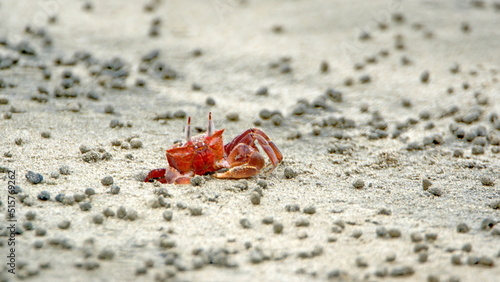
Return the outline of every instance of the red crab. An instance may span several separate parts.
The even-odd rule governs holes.
[[[266,166],[264,158],[257,147],[257,142],[271,161],[267,166],[272,166],[271,171],[281,162],[283,157],[280,151],[272,140],[262,130],[255,128],[250,128],[235,138],[227,144],[223,145],[222,133],[224,129],[218,130],[214,132],[214,124],[212,120],[211,113],[209,113],[208,124],[208,129],[206,133],[191,137],[190,124],[190,116],[188,119],[188,123],[185,129],[186,135],[186,141],[174,144],[172,148],[166,150],[166,156],[169,164],[168,168],[157,169],[150,171],[144,181],[149,182],[156,180],[162,183],[189,184],[191,178],[195,175],[203,175],[211,173],[217,178],[229,178],[233,179],[248,178],[257,174]],[[220,172],[221,169],[227,169],[223,172]]]

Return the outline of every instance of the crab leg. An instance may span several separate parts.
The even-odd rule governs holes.
[[[263,138],[264,144],[262,144],[260,138],[259,141],[268,155],[270,155],[271,151],[273,152],[277,159],[277,163],[275,165],[280,162],[281,162],[283,158],[282,154],[274,142],[270,139],[266,133],[259,129],[255,128],[255,132],[258,136]],[[266,151],[266,147],[265,149],[264,146],[268,146],[271,147],[267,149],[270,151]]]
[[[282,154],[275,144],[262,130],[256,128],[252,128],[247,130],[235,138],[230,142],[224,146],[224,148],[227,154],[233,151],[236,146],[241,143],[246,144],[256,149],[255,140],[257,140],[266,154],[270,159],[273,166],[277,166],[281,162],[282,158]]]
[[[231,167],[228,171],[221,173],[217,173],[213,175],[217,178],[247,178],[258,174],[265,164],[265,161],[261,154],[250,146],[246,144],[240,143],[233,150],[229,155],[227,160]]]

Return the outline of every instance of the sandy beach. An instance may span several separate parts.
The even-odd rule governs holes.
[[[117,1],[4,0],[0,2],[0,222],[1,281],[475,281],[500,281],[500,1],[453,1],[356,1],[301,0]],[[212,113],[215,129],[225,129],[223,136],[225,143],[253,126],[266,133],[283,154],[283,160],[273,171],[264,170],[249,179],[216,179],[210,174],[194,177],[188,185],[143,182],[149,170],[168,167],[164,151],[187,138],[184,129],[190,116],[193,135],[206,133],[208,113]],[[267,164],[271,161],[258,144]]]

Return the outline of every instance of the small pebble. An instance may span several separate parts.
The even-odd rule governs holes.
[[[130,143],[126,141],[124,141],[122,142],[120,147],[125,150],[129,150],[131,147]]]
[[[167,221],[171,221],[173,217],[173,211],[171,210],[167,210],[165,211],[164,211],[162,215],[165,220]]]
[[[29,220],[34,220],[36,217],[36,212],[34,211],[28,211],[25,216],[26,216],[26,219]]]
[[[178,202],[176,205],[176,207],[182,210],[187,209],[187,204],[186,204],[183,202]]]
[[[105,177],[101,179],[101,184],[107,186],[108,186],[114,183],[113,177],[111,176],[105,176]]]
[[[392,18],[393,21],[397,23],[401,23],[405,22],[405,18],[404,14],[403,14],[400,12],[397,12],[393,13],[391,18]]]
[[[407,108],[411,108],[412,107],[412,103],[411,100],[407,99],[409,98],[403,98],[401,102],[403,107]]]
[[[438,238],[438,234],[436,233],[426,233],[425,236],[426,241],[432,242],[436,240]]]
[[[192,83],[191,88],[193,91],[198,91],[202,90],[202,85],[201,85],[197,83]]]
[[[388,262],[395,262],[396,260],[396,254],[391,252],[392,253],[387,254],[385,258],[385,261]]]
[[[83,154],[84,154],[91,151],[92,150],[89,146],[83,145],[82,144],[79,148],[80,152]]]
[[[36,249],[39,249],[43,247],[44,243],[43,241],[37,240],[33,243],[33,247]]]
[[[131,209],[127,210],[127,212],[126,219],[132,221],[136,220],[138,218],[138,214],[136,210],[132,209]]]
[[[58,222],[58,227],[61,229],[68,229],[70,227],[71,223],[69,220],[65,220],[61,221],[59,224]]]
[[[395,228],[392,228],[387,231],[388,235],[392,238],[399,238],[401,236],[401,232],[400,230]]]
[[[59,168],[59,173],[62,175],[70,175],[71,173],[71,171],[68,165],[64,165]]]
[[[460,27],[462,31],[462,32],[467,33],[471,32],[470,31],[470,24],[467,22],[462,22],[460,26]]]
[[[466,261],[468,265],[474,266],[472,265],[478,265],[479,263],[479,257],[473,256],[469,256]]]
[[[376,228],[375,232],[378,238],[379,237],[385,237],[387,234],[387,229],[385,227],[381,226],[380,226]]]
[[[73,196],[75,200],[75,202],[81,202],[86,199],[86,195],[81,193],[77,193],[73,195]]]
[[[41,236],[39,237],[45,236],[47,232],[46,233],[46,229],[40,227],[35,229],[35,235],[37,236]]]
[[[322,61],[320,65],[320,72],[323,73],[328,73],[329,71],[329,65],[327,61]]]
[[[261,87],[257,90],[255,94],[259,96],[266,96],[270,93],[268,93],[268,88],[264,86]]]
[[[363,74],[365,75],[360,76],[359,81],[362,84],[367,84],[367,83],[371,82],[371,77],[367,74]]]
[[[480,177],[481,184],[484,186],[494,186],[495,181],[493,177],[487,175]]]
[[[143,147],[143,144],[141,140],[137,138],[132,138],[130,141],[130,147],[133,149],[138,149]]]
[[[265,189],[266,189],[268,185],[266,180],[260,179],[257,181],[257,185],[262,188]]]
[[[303,231],[301,231],[297,234],[297,238],[300,240],[307,239],[308,237],[308,236],[307,232]]]
[[[427,262],[428,258],[428,253],[426,252],[421,252],[423,253],[419,253],[418,256],[418,260],[420,263],[424,263]]]
[[[114,258],[115,252],[113,250],[106,248],[102,250],[101,251],[98,255],[98,259],[103,260],[112,260]]]
[[[241,218],[239,222],[242,227],[246,229],[248,229],[252,227],[252,225],[250,221],[246,218]]]
[[[428,179],[424,178],[422,181],[422,184],[423,190],[427,190],[432,186],[432,182]]]
[[[276,114],[272,116],[271,119],[272,124],[276,126],[280,126],[281,125],[283,121],[283,117],[280,115],[276,115]]]
[[[122,219],[123,217],[124,219],[127,214],[127,212],[125,208],[126,207],[120,206],[117,210],[116,214],[118,218]]]
[[[298,227],[307,227],[311,224],[310,223],[309,219],[305,218],[301,218],[296,221],[295,222],[295,226]]]
[[[91,203],[89,202],[84,202],[79,205],[81,210],[84,211],[89,211],[92,207]]]
[[[202,208],[197,206],[191,206],[193,207],[189,207],[190,214],[193,216],[198,216],[202,215]]]
[[[93,151],[89,151],[89,152],[84,153],[82,157],[82,160],[86,162],[97,162],[100,158],[99,154],[98,153]]]
[[[199,175],[196,175],[190,179],[190,181],[191,185],[196,186],[200,186],[205,183],[205,181],[204,177]]]
[[[334,102],[335,102],[339,103],[343,101],[343,93],[337,90],[332,88],[328,88],[325,92],[325,96],[327,97]]]
[[[273,223],[273,232],[276,234],[281,234],[283,231],[283,224],[278,222],[274,222],[276,223]]]
[[[428,83],[429,81],[430,75],[428,71],[424,71],[420,76],[420,81],[423,83]]]
[[[75,203],[74,196],[72,195],[64,195],[64,193],[61,197],[61,202],[66,205],[73,205]],[[57,197],[56,195],[56,199],[57,201]]]
[[[173,117],[179,119],[184,119],[187,115],[187,113],[183,110],[178,110],[173,113]]]
[[[24,222],[22,226],[25,230],[29,231],[33,230],[33,226],[32,222],[27,221],[29,222]]]
[[[285,210],[288,212],[296,212],[300,211],[300,206],[297,204],[289,204],[285,206]]]
[[[115,110],[113,106],[111,105],[106,105],[104,109],[104,113],[109,114],[114,114],[115,112]]]
[[[461,256],[459,254],[455,254],[451,256],[451,261],[452,265],[461,265],[462,263]]]
[[[38,194],[37,198],[42,201],[46,201],[50,199],[50,195],[48,191],[43,191]]]
[[[471,230],[470,229],[468,225],[464,223],[459,223],[461,224],[458,224],[456,229],[458,233],[467,233]]]
[[[259,193],[255,191],[253,192],[252,192],[250,196],[250,200],[253,205],[259,205],[261,201],[261,197],[260,193]]]
[[[216,104],[216,102],[214,98],[212,97],[207,97],[205,103],[209,106],[215,106]]]
[[[361,179],[357,179],[352,183],[354,184],[352,184],[354,188],[359,189],[360,189],[364,188],[365,184],[363,180]]]
[[[119,186],[115,185],[111,185],[111,186],[108,192],[107,193],[114,195],[120,194],[119,193],[121,189]]]
[[[315,206],[311,206],[313,205],[309,206],[308,206],[303,209],[303,213],[308,214],[314,214],[316,213],[316,209]]]
[[[104,217],[102,215],[98,214],[96,215],[94,215],[92,219],[95,224],[102,224],[104,220]]]
[[[337,242],[338,238],[334,236],[328,236],[327,241],[328,243],[332,243]]]
[[[87,196],[91,196],[95,194],[95,190],[92,188],[87,188],[85,189],[85,193]]]
[[[106,217],[113,217],[115,216],[115,212],[109,208],[107,208],[103,211],[103,215]]]
[[[268,217],[264,217],[262,220],[262,223],[268,225],[274,223],[274,218],[271,216],[266,216]]]
[[[473,155],[477,155],[484,154],[485,151],[483,146],[474,146],[471,148],[471,152]]]
[[[264,255],[263,257],[262,251],[258,250],[259,249],[255,249],[250,252],[250,262],[254,264],[258,264],[262,262],[264,259]]]
[[[361,31],[360,36],[359,34],[359,39],[362,40],[367,40],[371,39],[371,36],[369,32],[365,31]]]
[[[462,246],[462,250],[465,252],[471,252],[472,250],[472,245],[469,243],[467,243]]]
[[[478,264],[485,267],[493,267],[494,265],[494,260],[486,256],[481,256],[480,258],[479,256],[479,260]]]
[[[260,119],[261,118],[265,120],[269,119],[270,117],[271,119],[272,113],[272,112],[266,109],[264,109],[259,112]]]
[[[226,116],[226,117],[228,121],[232,121],[234,122],[239,120],[239,114],[235,112],[230,112],[232,113],[228,113]]]
[[[365,268],[368,267],[368,263],[364,257],[357,257],[355,260],[356,266],[361,268]]]
[[[80,112],[81,108],[82,107],[80,103],[71,103],[69,104],[68,104],[66,109],[69,111],[74,112]]]
[[[351,280],[346,271],[335,269],[336,270],[329,271],[327,274],[327,279],[329,280],[336,281],[334,280],[343,281],[347,281]]]
[[[293,168],[287,167],[284,170],[284,176],[286,179],[290,179],[294,178],[299,174],[292,169]]]
[[[142,78],[137,78],[135,82],[135,85],[138,87],[144,87],[146,84],[146,80]]]
[[[43,180],[43,176],[41,174],[33,172],[34,171],[28,171],[28,173],[26,175],[27,180],[31,183],[34,184],[38,184],[42,182]]]
[[[341,228],[342,230],[345,229],[346,225],[345,227],[345,222],[342,220],[337,220],[333,222],[333,224]]]
[[[397,277],[410,276],[414,274],[415,272],[416,271],[412,268],[414,267],[406,266],[397,266],[392,269],[389,274],[393,277]]]
[[[377,277],[382,278],[387,276],[388,272],[387,268],[385,267],[380,266],[376,268],[374,274]]]
[[[358,239],[362,236],[363,232],[360,230],[355,230],[351,233],[351,237]]]
[[[464,154],[462,150],[460,149],[455,149],[453,152],[453,157],[459,158],[463,158]]]
[[[120,128],[124,126],[123,122],[122,122],[117,119],[112,119],[110,122],[110,128]]]
[[[392,215],[392,211],[389,209],[385,208],[381,208],[377,213],[377,214],[384,215]]]
[[[47,139],[51,137],[51,133],[47,131],[43,131],[42,133],[41,131],[41,135],[43,138],[47,138]]]
[[[428,192],[433,195],[436,196],[442,196],[443,193],[441,189],[437,187],[432,187],[428,189]]]

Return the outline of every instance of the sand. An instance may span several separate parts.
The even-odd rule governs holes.
[[[500,104],[499,67],[500,25],[498,1],[233,1],[26,1],[1,1],[0,6],[0,37],[8,42],[0,47],[0,56],[19,59],[16,65],[0,70],[1,128],[0,144],[2,233],[0,249],[2,257],[0,280],[67,281],[309,281],[313,280],[498,281],[500,274],[500,165],[499,156]],[[255,125],[267,133],[283,154],[284,160],[274,171],[243,180],[220,180],[207,175],[199,186],[140,182],[149,170],[167,166],[164,151],[183,138],[187,115],[198,130],[206,130],[208,112],[213,114],[216,129],[225,128],[225,142]],[[15,183],[23,191],[9,194],[9,170],[15,171]],[[35,185],[24,176],[30,171],[43,175],[44,181]],[[25,41],[35,50],[36,55],[21,54],[18,43]],[[141,57],[156,49],[160,55],[149,64],[141,63]],[[16,222],[9,222],[9,196],[13,196]],[[75,65],[66,65],[80,51],[90,52],[91,59],[80,55]],[[9,245],[11,223],[18,228],[13,247]],[[143,143],[139,148],[130,148],[133,136]],[[177,114],[181,118],[157,119],[166,113]],[[113,185],[101,184],[106,175],[113,177]],[[263,109],[271,112],[272,118],[262,119]],[[124,67],[116,65],[108,62],[119,57]],[[15,265],[8,265],[10,254],[15,253]],[[100,96],[98,100],[87,98],[90,91]],[[227,114],[238,114],[238,121],[229,120]],[[328,72],[321,71],[322,62],[328,63]],[[45,80],[43,65],[52,74]],[[85,195],[86,188],[93,188],[94,195]],[[158,71],[158,62],[164,62],[163,71]],[[424,179],[432,186],[423,188]]]

